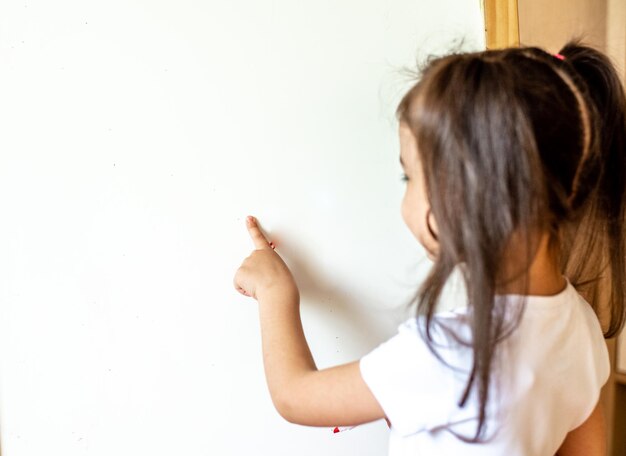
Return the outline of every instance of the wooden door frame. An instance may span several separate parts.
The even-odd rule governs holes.
[[[485,23],[486,49],[495,49],[515,46],[519,46],[520,41],[519,29],[518,0],[483,0],[483,8]]]

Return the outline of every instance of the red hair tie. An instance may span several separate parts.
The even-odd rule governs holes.
[[[565,56],[563,56],[563,55],[559,53],[555,53],[554,56],[555,57],[559,59],[560,60],[565,60]]]

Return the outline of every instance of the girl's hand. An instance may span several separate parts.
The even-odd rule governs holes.
[[[289,269],[260,230],[256,219],[249,215],[246,220],[247,228],[256,249],[243,262],[234,277],[234,287],[243,295],[252,297],[258,300],[259,296],[271,290],[280,289],[287,291],[297,291],[294,279]]]

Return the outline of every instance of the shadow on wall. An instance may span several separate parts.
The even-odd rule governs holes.
[[[372,348],[386,340],[396,332],[398,324],[411,313],[410,301],[416,290],[406,285],[406,297],[395,306],[375,307],[369,302],[364,302],[363,298],[351,292],[335,278],[331,277],[322,267],[311,260],[312,256],[305,254],[307,250],[304,243],[300,244],[285,236],[280,232],[273,232],[272,237],[280,247],[280,254],[291,270],[298,286],[303,304],[303,308],[327,320],[329,329],[335,328],[344,333],[355,347]],[[421,264],[417,269],[423,269],[425,265]]]

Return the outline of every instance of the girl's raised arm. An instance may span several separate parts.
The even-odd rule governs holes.
[[[384,412],[362,378],[358,361],[323,370],[317,369],[304,335],[299,311],[299,292],[289,269],[262,233],[254,217],[248,217],[246,221],[249,233],[256,248],[237,271],[234,280],[235,287],[240,293],[258,300],[261,328],[263,356],[266,378],[273,403],[281,416],[293,423],[315,426],[355,425],[383,418]]]

